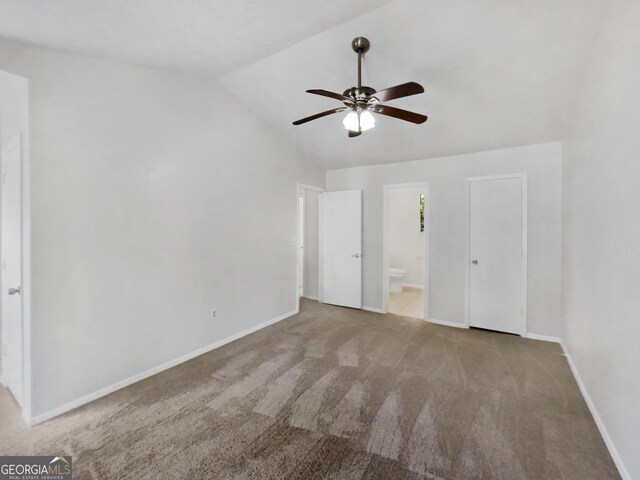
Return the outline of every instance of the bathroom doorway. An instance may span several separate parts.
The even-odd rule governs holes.
[[[428,299],[429,271],[428,264],[429,242],[429,192],[428,183],[417,183],[388,185],[384,186],[384,232],[383,265],[384,269],[383,304],[385,312],[421,319],[428,319]]]

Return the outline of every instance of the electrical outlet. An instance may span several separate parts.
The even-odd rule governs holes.
[[[217,310],[215,309],[214,308],[211,312],[211,317],[212,319],[216,319],[217,317]]]

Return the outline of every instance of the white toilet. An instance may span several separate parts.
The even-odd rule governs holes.
[[[390,267],[388,268],[389,280],[389,292],[403,292],[402,281],[406,275],[407,271],[405,269]]]

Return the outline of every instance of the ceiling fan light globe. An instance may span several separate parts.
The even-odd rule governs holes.
[[[360,114],[360,130],[365,131],[375,127],[375,118],[370,111],[366,110],[362,110]]]
[[[355,110],[351,110],[345,117],[343,120],[343,124],[345,129],[356,132],[360,131],[358,114]]]

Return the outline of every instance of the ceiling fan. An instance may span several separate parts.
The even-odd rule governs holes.
[[[346,90],[341,94],[319,89],[306,90],[307,93],[333,98],[342,101],[345,106],[336,108],[295,121],[292,125],[300,125],[319,118],[348,110],[348,114],[343,121],[344,126],[348,131],[348,137],[354,137],[361,135],[365,131],[375,126],[375,118],[371,112],[396,118],[418,124],[424,123],[428,117],[420,114],[380,104],[382,102],[423,93],[425,88],[415,82],[409,82],[379,91],[367,86],[362,86],[361,77],[361,68],[362,58],[371,46],[368,38],[358,37],[352,41],[352,48],[358,55],[358,82],[357,87],[352,87]]]

